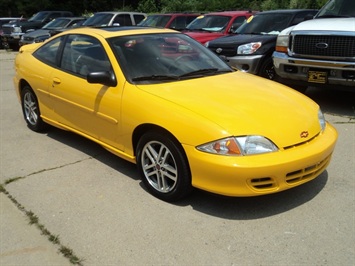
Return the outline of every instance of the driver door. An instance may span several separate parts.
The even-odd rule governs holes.
[[[119,149],[121,149],[118,136],[120,131],[120,106],[122,90],[123,88],[119,85],[115,87],[110,87],[100,84],[91,84],[87,82],[86,76],[89,72],[112,71],[112,67],[104,48],[98,40],[90,36],[82,35],[70,35],[65,44],[61,64],[61,69],[55,69],[51,77],[52,84],[51,91],[51,95],[54,99],[54,110],[60,123],[65,127],[82,135],[99,140],[99,141]]]

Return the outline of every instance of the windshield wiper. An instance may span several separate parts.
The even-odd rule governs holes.
[[[149,76],[141,76],[132,78],[132,81],[143,81],[156,80],[160,81],[169,80],[179,80],[179,77],[174,75],[151,75]]]
[[[179,76],[180,78],[187,77],[192,77],[196,76],[199,77],[210,74],[222,73],[231,72],[231,70],[220,70],[217,68],[208,68],[204,69],[200,69],[195,71],[189,72]]]

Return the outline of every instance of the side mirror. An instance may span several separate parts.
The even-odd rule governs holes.
[[[117,86],[117,81],[112,71],[104,71],[102,72],[92,72],[88,74],[87,75],[87,80],[89,83],[96,84],[102,84],[109,87],[113,87]]]

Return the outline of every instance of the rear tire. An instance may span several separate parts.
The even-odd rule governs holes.
[[[178,200],[188,195],[192,190],[190,169],[184,152],[181,146],[173,137],[166,133],[161,131],[150,131],[142,136],[138,143],[136,152],[137,156],[137,166],[142,178],[142,180],[149,192],[157,198],[170,202]]]
[[[46,129],[48,125],[42,120],[40,111],[37,98],[30,86],[27,85],[22,89],[21,94],[21,102],[23,114],[28,127],[32,130],[38,132],[40,132]]]

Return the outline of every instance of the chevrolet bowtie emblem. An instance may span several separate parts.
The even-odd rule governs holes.
[[[308,131],[305,131],[301,132],[300,136],[301,138],[305,138],[308,137],[309,134]]]

